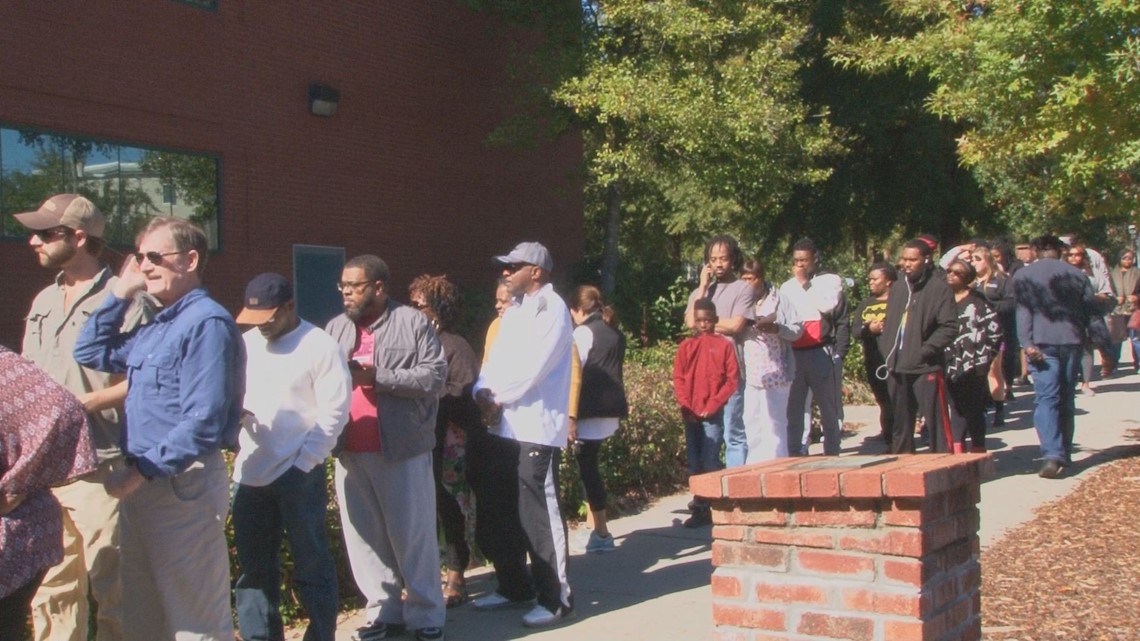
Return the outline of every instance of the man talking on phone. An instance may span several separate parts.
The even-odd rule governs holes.
[[[695,330],[694,301],[704,298],[711,300],[716,308],[718,320],[714,330],[732,340],[736,346],[740,375],[743,381],[744,374],[741,353],[744,331],[753,319],[754,290],[749,284],[737,278],[737,273],[744,261],[736,239],[726,235],[717,235],[707,242],[698,286],[689,297],[685,313],[686,326]],[[744,465],[747,457],[747,438],[743,422],[743,385],[738,385],[737,389],[724,408],[725,446],[725,465],[729,468]]]

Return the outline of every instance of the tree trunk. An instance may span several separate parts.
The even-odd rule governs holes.
[[[600,287],[603,294],[607,298],[611,297],[616,288],[616,272],[619,260],[619,239],[620,235],[622,195],[619,183],[615,181],[606,188],[605,199],[607,218],[600,273]]]

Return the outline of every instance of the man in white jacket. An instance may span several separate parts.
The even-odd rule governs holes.
[[[247,286],[243,309],[236,319],[239,324],[255,326],[244,333],[247,356],[245,409],[233,475],[235,484],[232,511],[236,552],[241,571],[234,590],[240,631],[244,639],[283,639],[280,603],[279,552],[283,534],[287,535],[294,564],[294,585],[311,620],[305,639],[334,641],[338,606],[336,571],[326,533],[327,492],[325,463],[348,419],[351,387],[349,369],[338,345],[328,334],[297,316],[290,283],[282,275],[267,273],[255,277]]]
[[[547,249],[537,242],[523,242],[507,255],[494,258],[501,265],[509,292],[520,301],[505,311],[498,336],[474,388],[475,398],[493,435],[519,441],[519,513],[526,537],[537,604],[522,618],[526,627],[550,626],[572,613],[572,599],[566,576],[565,526],[558,505],[558,470],[561,452],[567,441],[569,428],[568,416],[571,374],[572,324],[568,308],[549,283],[553,262]],[[475,602],[478,609],[492,609],[513,604],[507,596],[496,592]]]

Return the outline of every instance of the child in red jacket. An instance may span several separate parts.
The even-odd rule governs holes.
[[[739,376],[739,370],[735,346],[730,339],[715,333],[715,326],[718,320],[715,307],[711,300],[701,299],[694,302],[694,318],[698,334],[681,342],[674,363],[674,392],[681,409],[685,426],[688,466],[690,475],[722,469],[720,457],[724,429],[723,408],[736,389]],[[684,523],[684,527],[693,528],[711,524],[711,515],[708,503],[695,498],[689,505],[692,514]]]

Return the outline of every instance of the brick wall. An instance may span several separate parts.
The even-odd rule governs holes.
[[[694,494],[713,499],[713,618],[717,639],[740,641],[847,639],[858,641],[975,641],[980,638],[980,572],[977,538],[979,485],[991,462],[986,455],[916,455],[860,469],[796,470],[807,459],[790,459],[694,477],[690,482]]]
[[[493,148],[485,142],[488,132],[514,110],[505,68],[512,42],[504,26],[451,0],[385,3],[222,0],[214,12],[167,0],[124,0],[114,3],[46,0],[6,6],[0,37],[0,123],[102,138],[129,144],[213,153],[221,157],[221,252],[210,259],[206,286],[229,308],[236,309],[247,278],[266,269],[291,274],[291,245],[297,243],[344,246],[348,254],[377,253],[391,264],[396,296],[403,298],[407,281],[421,272],[447,273],[464,285],[490,290],[495,275],[488,258],[524,238],[543,241],[551,248],[558,272],[580,257],[583,245],[581,188],[574,174],[580,160],[581,142],[572,136],[526,150]],[[17,346],[23,315],[36,291],[51,281],[22,242],[0,242],[0,343]],[[342,92],[338,113],[328,120],[308,114],[307,87],[312,81],[329,84]]]

